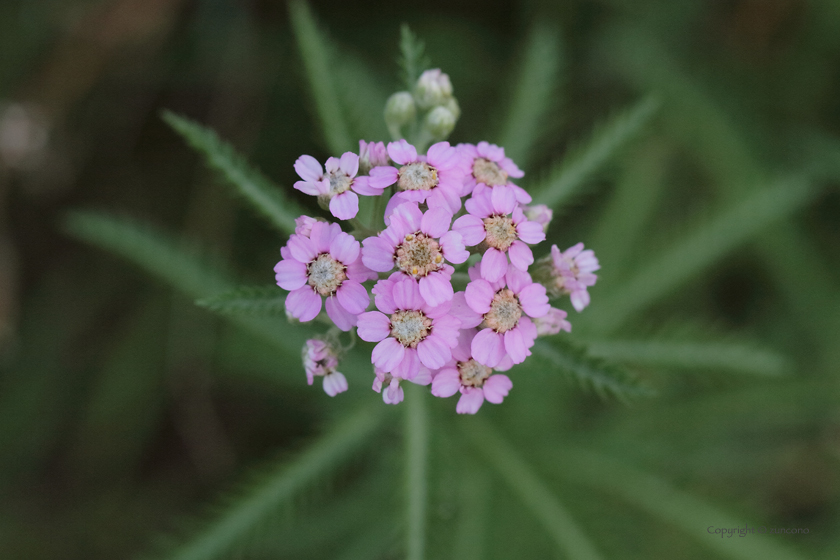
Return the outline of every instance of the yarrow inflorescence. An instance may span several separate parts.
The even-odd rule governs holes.
[[[274,267],[277,284],[290,292],[286,300],[287,315],[304,323],[319,318],[332,326],[323,338],[307,340],[303,355],[308,382],[322,376],[324,391],[331,396],[347,390],[347,380],[337,369],[342,348],[338,342],[339,331],[356,332],[360,340],[376,343],[371,352],[373,387],[388,405],[404,400],[403,381],[430,387],[433,396],[445,398],[461,393],[455,411],[474,415],[485,401],[499,405],[514,385],[505,372],[528,359],[537,337],[572,331],[566,310],[551,306],[548,299],[569,296],[570,305],[580,312],[590,303],[588,288],[595,284],[598,259],[580,243],[561,253],[555,244],[536,264],[531,247],[543,242],[553,216],[550,208],[532,204],[532,195],[515,183],[525,175],[501,147],[485,142],[452,146],[444,140],[448,133],[435,123],[434,111],[445,111],[452,127],[460,114],[449,77],[438,70],[424,71],[413,90],[392,95],[384,115],[395,142],[359,142],[359,152],[328,158],[324,167],[313,157],[304,154],[293,165],[301,179],[294,188],[318,198],[319,204],[341,223],[305,216],[297,218],[295,232],[281,251],[282,260]],[[359,195],[374,197],[371,212],[361,213]],[[412,130],[413,144],[401,136],[403,127]],[[375,217],[367,226],[356,218],[371,214]],[[321,314],[323,300],[327,317]]]

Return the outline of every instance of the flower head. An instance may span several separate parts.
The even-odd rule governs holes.
[[[543,231],[547,232],[550,223],[553,217],[553,211],[547,206],[543,204],[537,204],[539,205],[525,206],[522,207],[523,212],[528,220],[538,223],[543,227]]]
[[[321,339],[308,339],[304,345],[302,356],[308,384],[312,385],[315,377],[323,377],[323,389],[330,396],[346,391],[348,387],[347,381],[344,375],[337,371],[338,363],[337,352],[330,343]]]
[[[432,381],[432,394],[438,397],[447,398],[460,391],[461,395],[455,411],[460,414],[475,414],[486,400],[495,404],[501,403],[512,387],[512,382],[506,375],[494,374],[491,368],[482,364],[473,357],[472,348],[472,343],[477,333],[476,329],[466,329],[460,331],[457,345],[452,349],[452,360],[443,368],[437,372]]]
[[[540,224],[526,219],[522,209],[518,206],[513,191],[503,186],[496,186],[467,200],[465,206],[469,214],[460,217],[454,223],[451,229],[461,234],[466,246],[472,246],[483,242],[486,247],[481,263],[481,276],[493,283],[502,278],[508,269],[507,253],[514,267],[525,272],[534,261],[533,253],[527,245],[538,243],[545,239],[545,234]]]
[[[460,233],[449,231],[452,216],[446,208],[432,208],[423,213],[415,201],[399,205],[393,212],[389,226],[376,237],[369,237],[363,241],[362,259],[367,267],[378,272],[388,272],[396,268],[406,276],[416,279],[419,283],[420,294],[428,305],[436,306],[452,299],[453,291],[450,280],[453,269],[445,261],[457,264],[465,262],[469,256],[469,252],[465,250]]]
[[[376,276],[364,266],[359,258],[361,245],[349,234],[342,232],[339,225],[317,221],[312,224],[309,237],[297,234],[291,236],[287,247],[280,251],[284,258],[274,267],[276,283],[282,288],[291,291],[286,300],[286,308],[291,315],[303,322],[312,321],[321,310],[321,296],[326,297],[327,314],[340,329],[347,331],[356,324],[356,316],[363,312],[369,303],[369,295],[361,282]]]
[[[404,397],[404,392],[400,384],[403,379],[390,373],[385,372],[379,368],[374,367],[375,377],[372,387],[375,392],[382,394],[383,401],[387,404],[397,404],[403,401]],[[419,372],[411,382],[420,385],[429,385],[432,381],[432,375],[429,369],[421,364]]]
[[[461,156],[461,164],[465,175],[462,196],[473,194],[480,194],[486,190],[495,186],[505,186],[513,191],[517,202],[524,204],[530,203],[532,198],[527,192],[510,181],[510,178],[520,178],[524,176],[524,172],[509,158],[505,156],[504,148],[483,141],[476,145],[468,144],[459,144],[457,148]]]
[[[359,162],[360,174],[365,175],[369,173],[370,169],[380,166],[387,166],[389,162],[389,157],[384,142],[366,142],[360,139],[359,144]]]
[[[557,334],[562,330],[567,332],[571,332],[572,325],[567,319],[567,312],[563,310],[551,307],[546,315],[538,318],[534,318],[533,322],[536,327],[538,337]]]
[[[601,268],[593,250],[584,250],[584,243],[578,243],[562,253],[556,245],[551,246],[552,281],[548,288],[557,296],[568,294],[575,309],[580,312],[589,304],[590,298],[587,288],[595,284],[598,276],[593,273]]]
[[[320,204],[327,206],[334,217],[343,220],[354,218],[358,212],[359,206],[359,201],[356,193],[369,196],[374,196],[382,194],[382,189],[372,186],[367,176],[356,176],[359,170],[359,156],[350,152],[345,152],[340,159],[332,157],[326,161],[326,173],[320,163],[313,156],[305,155],[298,158],[294,165],[295,170],[302,180],[295,183],[294,188],[310,195],[317,196]]]

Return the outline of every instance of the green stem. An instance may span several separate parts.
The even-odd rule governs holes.
[[[404,433],[405,441],[407,512],[407,560],[423,560],[425,552],[427,483],[428,439],[428,417],[424,393],[420,388],[411,384],[405,384],[406,399]]]

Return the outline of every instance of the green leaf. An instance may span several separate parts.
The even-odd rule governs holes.
[[[412,384],[405,384],[406,397],[404,430],[405,460],[406,515],[407,539],[407,560],[423,560],[425,553],[427,494],[427,469],[429,449],[428,416],[425,391]]]
[[[266,217],[272,225],[284,233],[291,234],[295,229],[295,218],[304,213],[296,204],[286,197],[282,191],[258,171],[250,166],[243,157],[236,152],[231,145],[220,139],[214,131],[186,118],[167,111],[163,113],[163,119],[177,132],[183,136],[189,145],[204,155],[208,166],[221,174],[255,209]]]
[[[519,69],[512,96],[500,137],[500,145],[504,146],[506,155],[514,160],[520,167],[527,168],[533,157],[533,149],[542,132],[546,117],[556,103],[560,87],[560,75],[564,61],[559,27],[544,23],[536,23],[530,31],[524,55],[517,65]]]
[[[425,53],[425,44],[412,32],[407,24],[401,25],[400,44],[400,56],[398,61],[402,74],[402,78],[406,91],[413,92],[417,81],[422,72],[428,68],[431,63]]]
[[[544,204],[556,208],[570,201],[581,189],[587,180],[615,155],[618,151],[639,134],[657,110],[659,103],[656,98],[647,97],[634,106],[620,113],[605,123],[596,127],[591,136],[578,146],[570,149],[559,163],[552,168],[545,179],[531,188],[535,203]]]
[[[752,375],[777,376],[790,372],[793,368],[792,362],[784,356],[774,351],[747,344],[726,342],[697,342],[655,341],[616,341],[588,342],[588,348],[590,353],[601,358],[619,362],[627,362],[645,366],[688,369],[721,370]]]
[[[210,560],[228,554],[274,514],[282,504],[287,503],[303,490],[322,479],[364,446],[376,432],[385,416],[382,407],[367,407],[359,410],[342,420],[329,431],[322,435],[294,460],[282,462],[270,473],[251,485],[251,489],[229,505],[221,515],[194,536],[192,540],[176,548],[172,553],[160,557],[170,560]]]
[[[319,30],[308,4],[300,0],[294,0],[288,3],[292,27],[300,52],[306,75],[312,94],[318,118],[327,147],[334,155],[339,155],[346,151],[356,149],[349,133],[349,128],[339,102],[338,89],[330,58],[331,44],[327,36]]]
[[[520,454],[487,423],[481,417],[474,417],[459,423],[462,435],[484,456],[512,490],[531,511],[561,551],[571,559],[599,559],[601,556],[594,545],[549,487],[522,458]]]
[[[768,188],[762,188],[737,204],[722,211],[716,216],[697,226],[626,282],[621,289],[601,300],[589,319],[603,330],[612,330],[624,324],[631,316],[660,299],[778,220],[788,216],[812,200],[817,191],[809,182],[799,176],[777,181]]]
[[[613,396],[624,401],[637,397],[647,397],[653,395],[653,391],[642,385],[627,371],[620,367],[588,354],[586,347],[578,343],[573,342],[562,336],[557,336],[547,340],[538,340],[532,349],[532,353],[536,356],[544,359],[560,370],[560,372],[576,381],[581,387],[595,391],[600,397]]]
[[[802,556],[773,540],[774,535],[747,534],[745,538],[723,538],[718,534],[708,534],[707,527],[730,528],[743,527],[744,521],[696,497],[675,488],[659,478],[626,466],[625,460],[617,460],[564,446],[561,452],[549,451],[544,463],[559,475],[577,484],[584,484],[616,496],[657,518],[666,524],[683,531],[686,535],[720,556],[737,560],[802,560]]]
[[[197,305],[219,313],[228,315],[241,314],[277,316],[285,316],[285,299],[287,294],[276,286],[265,286],[263,287],[244,287],[229,291],[207,298],[200,299],[195,302]]]

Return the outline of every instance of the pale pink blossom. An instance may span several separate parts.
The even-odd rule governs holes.
[[[407,201],[427,204],[429,208],[445,207],[453,214],[460,209],[463,172],[460,165],[460,158],[455,148],[450,146],[448,142],[441,142],[434,144],[429,148],[425,157],[418,155],[415,147],[404,140],[389,143],[387,148],[390,159],[401,167],[381,166],[370,170],[370,186],[381,190],[395,183],[399,192],[394,196],[400,201]]]
[[[441,368],[451,357],[451,349],[457,342],[457,335],[460,321],[448,314],[449,304],[430,307],[421,296],[417,282],[410,278],[398,277],[394,279],[380,280],[374,288],[376,307],[380,310],[363,313],[358,317],[358,335],[363,341],[378,342],[372,353],[372,362],[379,369],[401,379],[413,380],[420,372],[421,364],[431,370]]]
[[[485,399],[493,404],[500,404],[507,395],[512,387],[512,382],[506,375],[494,374],[491,368],[482,364],[473,357],[472,348],[472,343],[477,333],[476,329],[466,329],[460,331],[457,345],[452,350],[452,360],[436,373],[432,381],[432,394],[438,397],[447,398],[460,391],[461,396],[456,407],[456,412],[460,414],[475,414],[482,405]]]
[[[531,354],[530,350],[537,336],[537,329],[531,319],[542,317],[548,313],[550,308],[545,287],[533,282],[529,274],[513,267],[509,268],[504,278],[495,282],[480,278],[474,266],[469,272],[472,280],[467,286],[463,296],[456,294],[450,307],[463,328],[485,326],[472,341],[472,355],[478,362],[489,367],[497,367],[507,355],[514,365],[521,363]]]
[[[312,225],[318,221],[317,219],[304,215],[302,215],[295,219],[295,225],[296,223],[295,232],[296,234],[301,235],[305,237],[309,237],[311,233]]]
[[[365,267],[360,258],[360,243],[348,234],[343,232],[339,225],[317,221],[311,225],[310,237],[295,234],[290,237],[288,245],[280,251],[284,258],[274,267],[276,283],[282,288],[291,291],[286,299],[286,310],[295,318],[303,322],[311,321],[319,314],[322,304],[322,295],[326,297],[325,307],[328,315],[341,330],[347,331],[356,324],[356,317],[367,308],[370,300],[367,290],[360,284],[366,280],[375,278],[376,274]]]
[[[553,265],[553,284],[550,288],[555,294],[569,294],[573,306],[579,313],[590,303],[590,297],[587,288],[594,285],[598,277],[593,273],[601,268],[593,250],[584,250],[584,243],[578,243],[562,253],[556,245],[551,246],[551,257]]]
[[[338,364],[337,351],[327,342],[320,339],[308,339],[304,345],[302,356],[308,384],[312,385],[315,377],[323,377],[323,389],[331,397],[347,390],[348,386],[345,376],[337,370]]]
[[[512,190],[518,203],[527,204],[531,202],[532,198],[526,191],[509,180],[511,178],[520,178],[524,176],[524,172],[509,158],[505,156],[504,148],[482,141],[476,145],[468,144],[459,144],[457,148],[461,157],[460,163],[465,174],[463,185],[462,196],[473,194],[477,195],[495,186],[504,186]]]
[[[536,327],[538,337],[557,334],[562,330],[567,332],[571,332],[572,325],[567,319],[567,312],[563,310],[551,307],[545,316],[533,319],[533,322]]]
[[[345,220],[353,218],[357,215],[359,207],[359,200],[356,193],[368,196],[374,196],[381,195],[383,190],[372,185],[369,178],[364,176],[357,176],[359,169],[359,156],[351,152],[345,152],[340,158],[330,157],[326,163],[326,173],[320,163],[313,156],[305,155],[298,158],[294,165],[295,170],[302,180],[295,183],[294,188],[312,196],[317,196],[321,204],[328,205],[331,214],[338,219]]]
[[[380,166],[387,166],[389,163],[389,156],[384,142],[367,142],[361,139],[359,142],[359,166],[361,175],[367,175],[372,168]]]
[[[475,195],[466,201],[465,206],[469,213],[457,219],[452,226],[452,230],[460,233],[466,246],[472,246],[483,242],[487,247],[482,257],[481,266],[481,276],[491,282],[501,279],[508,269],[508,255],[512,266],[525,272],[534,261],[533,253],[528,245],[539,243],[545,239],[545,232],[540,224],[526,219],[522,210],[517,204],[513,191],[502,186],[495,186],[480,195]]]
[[[390,225],[377,236],[363,240],[362,259],[366,267],[377,272],[389,272],[395,268],[406,276],[418,281],[421,296],[429,306],[436,306],[450,300],[454,292],[450,280],[454,269],[446,261],[458,264],[467,261],[469,253],[465,248],[460,234],[449,230],[452,216],[446,208],[432,208],[423,213],[416,202],[408,202],[399,205],[391,216]]]
[[[547,232],[550,223],[553,217],[553,211],[547,206],[543,204],[537,204],[539,205],[526,206],[522,206],[522,209],[527,219],[538,223],[543,227],[543,231]]]
[[[404,400],[404,392],[400,384],[404,380],[399,377],[385,372],[379,368],[375,367],[375,377],[372,387],[375,392],[382,394],[383,401],[387,404],[397,404]],[[432,381],[432,374],[430,370],[421,364],[419,372],[410,382],[420,385],[429,385]]]

